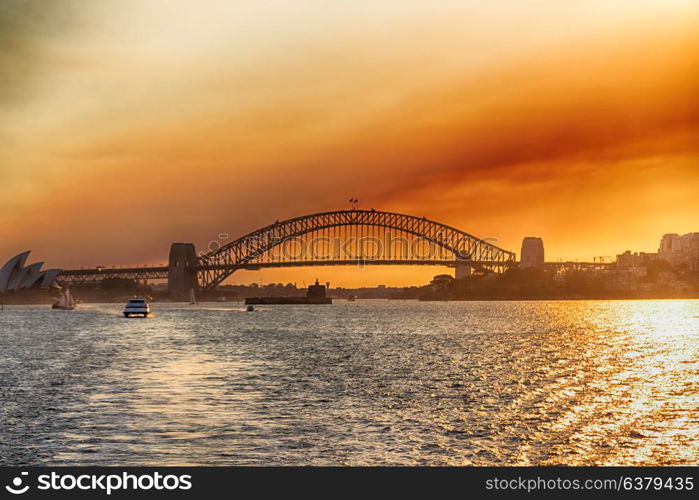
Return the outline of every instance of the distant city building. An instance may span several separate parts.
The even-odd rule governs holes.
[[[658,253],[637,252],[633,253],[628,250],[616,256],[616,263],[619,269],[628,269],[644,267],[654,261],[658,261],[659,257]]]
[[[543,239],[538,237],[525,237],[522,242],[520,257],[520,268],[532,268],[530,267],[544,268],[545,259]]]
[[[699,270],[699,232],[695,232],[682,235],[676,234],[666,234],[662,237],[658,253],[659,258],[665,260],[671,264],[681,266],[693,271]]]
[[[633,269],[645,267],[654,261],[663,260],[679,268],[690,271],[699,271],[699,233],[695,232],[682,235],[674,233],[663,235],[660,242],[658,253],[637,252],[633,253],[628,250],[622,254],[617,255],[616,260],[617,267],[620,269]]]

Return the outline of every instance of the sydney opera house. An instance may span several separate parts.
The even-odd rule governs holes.
[[[36,288],[47,288],[53,286],[57,277],[61,269],[55,269],[41,270],[43,262],[39,262],[28,265],[25,265],[31,251],[25,251],[9,260],[0,270],[0,295],[9,292],[15,292],[23,289]]]

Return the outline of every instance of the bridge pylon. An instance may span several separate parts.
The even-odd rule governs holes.
[[[460,261],[455,264],[455,279],[462,279],[467,277],[471,275],[472,271],[472,266],[471,262],[467,261]]]
[[[190,289],[198,290],[199,287],[197,277],[197,257],[194,243],[173,243],[170,249],[168,269],[168,292],[172,300],[187,300],[190,296]]]

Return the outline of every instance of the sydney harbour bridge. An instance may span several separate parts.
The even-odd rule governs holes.
[[[352,209],[312,214],[275,222],[229,242],[212,242],[205,252],[197,252],[193,243],[172,243],[168,266],[60,270],[57,280],[62,286],[119,277],[138,280],[167,279],[169,293],[176,297],[187,297],[190,290],[212,290],[237,270],[256,270],[275,267],[395,265],[437,265],[453,267],[457,278],[470,274],[473,270],[500,273],[515,263],[515,254],[458,229],[421,217],[381,211]]]

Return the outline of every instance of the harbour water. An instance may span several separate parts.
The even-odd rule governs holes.
[[[74,311],[53,311],[45,306],[6,306],[0,317],[0,464],[91,465],[448,465],[521,465],[572,464],[657,465],[699,463],[699,300],[638,301],[582,301],[430,303],[362,300],[325,306],[259,306],[251,313],[239,304],[153,304],[154,318],[122,319],[122,304],[84,304]]]

